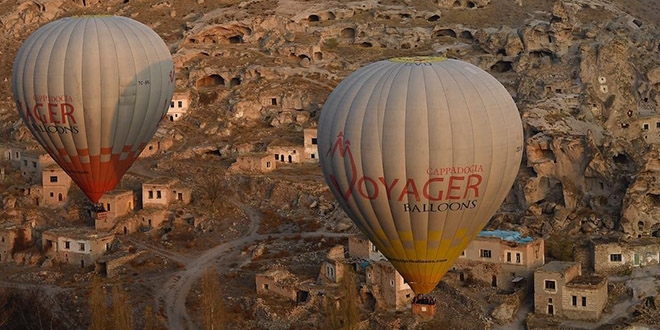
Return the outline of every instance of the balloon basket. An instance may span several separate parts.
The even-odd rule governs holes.
[[[412,314],[426,318],[431,318],[435,315],[436,311],[437,302],[435,298],[431,296],[427,295],[417,295],[412,299],[411,306]]]

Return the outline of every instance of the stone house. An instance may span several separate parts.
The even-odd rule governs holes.
[[[107,231],[112,229],[117,222],[117,218],[130,214],[134,209],[134,192],[131,190],[125,190],[117,189],[105,193],[99,200],[99,204],[103,206],[103,210],[101,211],[94,212],[93,217],[95,220],[95,229],[101,231]]]
[[[15,168],[19,168],[20,164],[21,154],[26,149],[20,146],[11,143],[4,143],[0,145],[0,151],[2,151],[2,154],[0,158],[4,161],[9,161]]]
[[[110,249],[111,245],[115,238],[114,234],[105,232],[98,232],[93,230],[82,228],[54,228],[42,232],[42,250],[46,256],[57,262],[74,265],[78,265],[83,268],[94,265],[95,261],[106,253]]]
[[[484,283],[502,290],[512,290],[526,280],[529,285],[535,269],[545,264],[544,253],[544,240],[540,238],[523,237],[518,231],[498,231],[482,231],[468,246],[454,263],[453,270],[459,274],[459,280],[464,281],[469,279]]]
[[[302,143],[296,143],[292,141],[288,141],[283,139],[277,139],[270,143],[267,148],[267,152],[271,155],[273,155],[275,161],[282,163],[301,163],[304,156],[304,147]]]
[[[183,186],[176,178],[170,178],[162,177],[149,180],[142,184],[142,202],[143,208],[154,207],[162,207],[166,208],[175,203],[186,205],[190,203],[191,199],[191,188]]]
[[[375,302],[375,307],[390,310],[404,310],[410,308],[414,293],[398,272],[385,257],[382,253],[378,251],[374,244],[363,235],[354,235],[349,238],[349,257],[360,260],[365,269],[365,285],[363,288],[363,293],[369,300],[373,299]]]
[[[175,138],[170,131],[163,127],[159,127],[154,136],[147,144],[139,155],[139,158],[144,158],[152,156],[158,153],[162,153],[166,151],[171,148],[174,144]]]
[[[44,152],[36,151],[22,151],[20,158],[20,171],[23,177],[27,183],[32,183],[41,184],[42,175],[43,169],[50,165],[55,164],[55,162],[52,157],[48,154]]]
[[[168,109],[167,114],[168,119],[172,122],[177,121],[183,117],[187,112],[189,108],[191,99],[189,90],[185,92],[176,92],[174,93],[170,104],[170,108]]]
[[[353,258],[364,259],[378,261],[382,260],[386,260],[386,258],[376,247],[372,242],[363,235],[354,235],[349,237],[348,242],[349,257]]]
[[[162,227],[164,223],[169,221],[173,211],[161,208],[140,209],[134,216],[126,218],[119,219],[118,224],[115,229],[115,234],[125,234],[123,235],[134,233],[139,231],[146,232],[150,231],[153,229],[158,229]]]
[[[319,156],[317,138],[317,128],[307,128],[303,130],[304,140],[304,155],[303,162],[319,162]]]
[[[147,252],[146,250],[136,251],[138,252],[121,251],[99,257],[95,264],[95,272],[100,275],[104,277],[113,277],[119,275],[122,271],[122,267],[131,261]]]
[[[6,223],[1,225],[0,226],[0,263],[13,262],[13,253],[29,248],[32,244],[32,229],[28,226],[23,226],[10,223]]]
[[[607,274],[616,273],[634,267],[640,267],[650,265],[658,265],[660,262],[660,238],[654,237],[644,237],[629,241],[624,241],[617,238],[595,238],[590,241],[593,252],[593,268],[596,273]]]
[[[640,131],[640,134],[644,139],[647,143],[653,144],[660,143],[660,116],[654,111],[643,111],[639,113],[637,118],[636,125]],[[628,113],[632,115],[632,109]]]
[[[326,258],[322,264],[319,274],[319,280],[326,282],[335,283],[339,283],[343,277],[347,267],[349,267],[346,262],[344,255],[344,248],[342,245],[338,245],[330,249]]]
[[[370,294],[374,297],[376,304],[376,309],[380,308],[388,310],[405,310],[410,309],[412,300],[415,295],[410,286],[406,283],[401,275],[396,270],[389,261],[384,260],[382,261],[371,261],[366,269],[366,288]]]
[[[608,282],[606,277],[598,274],[582,276],[580,263],[570,262],[552,261],[537,269],[534,274],[534,303],[535,313],[557,316],[557,317],[578,320],[597,321],[600,317],[608,299],[607,288]]]
[[[264,95],[259,97],[259,101],[262,106],[265,107],[281,107],[282,103],[282,99],[281,96],[277,95]]]
[[[298,278],[287,270],[276,268],[259,274],[255,275],[256,289],[258,295],[272,295],[279,296],[294,302],[302,302],[307,301],[309,295],[308,291],[297,289],[301,282]]]
[[[277,162],[272,159],[273,156],[271,154],[263,153],[249,153],[237,156],[236,161],[231,165],[229,170],[232,172],[242,172],[261,173],[265,173],[270,172],[276,169]]]
[[[68,192],[72,183],[71,179],[65,171],[56,164],[52,164],[45,167],[42,171],[42,198],[45,205],[50,206],[59,206],[66,202],[68,196]]]

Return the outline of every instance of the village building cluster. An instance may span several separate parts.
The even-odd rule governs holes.
[[[640,238],[632,243],[607,238],[591,239],[592,263],[583,275],[583,263],[554,261],[546,263],[544,239],[525,237],[514,231],[483,231],[461,254],[445,279],[491,287],[504,292],[533,290],[535,313],[577,320],[598,321],[608,300],[607,276],[627,269],[660,263],[660,240],[654,237]],[[192,201],[191,189],[173,178],[154,178],[143,181],[141,191],[118,189],[106,193],[89,213],[94,220],[94,228],[49,228],[40,233],[40,247],[51,262],[74,265],[83,268],[93,266],[110,277],[121,263],[134,258],[134,254],[121,251],[114,255],[108,255],[116,236],[160,228],[174,220],[173,206],[184,206]],[[374,310],[404,311],[409,310],[418,315],[431,316],[436,312],[433,297],[417,297],[403,278],[369,240],[360,235],[349,237],[347,244],[332,248],[321,265],[317,278],[301,280],[286,269],[274,268],[255,276],[257,295],[275,295],[303,304],[316,296],[334,294],[346,271],[355,271],[361,280],[359,290],[360,300]],[[35,206],[58,207],[67,201],[72,181],[48,154],[12,144],[0,145],[1,158],[19,170],[28,187],[29,195]],[[300,143],[276,139],[261,153],[239,153],[229,171],[253,173],[266,173],[276,170],[279,164],[318,163],[317,128],[304,128]],[[25,262],[20,250],[32,246],[33,227],[6,223],[0,227],[0,262]],[[190,104],[190,92],[174,94],[167,117],[171,121],[180,120],[188,111]],[[173,143],[160,132],[140,156],[146,157],[168,149]],[[647,123],[653,118],[641,117],[640,126],[645,133],[660,127]],[[283,101],[276,97],[267,99],[268,106],[276,106]],[[650,134],[645,139],[654,139]]]
[[[630,243],[612,239],[590,239],[591,269],[584,271],[582,262],[545,261],[545,241],[541,238],[523,237],[518,231],[483,231],[463,252],[444,280],[484,287],[491,287],[499,292],[531,292],[533,296],[535,313],[564,319],[596,322],[601,318],[608,300],[608,274],[619,274],[625,268],[657,265],[660,254],[660,239],[652,238],[643,239]],[[403,278],[367,238],[360,234],[348,238],[346,252],[343,244],[332,248],[321,266],[316,279],[299,280],[297,276],[284,269],[273,269],[257,275],[255,279],[257,293],[262,296],[275,295],[299,303],[308,302],[307,298],[316,295],[340,295],[337,288],[347,269],[356,272],[360,279],[359,290],[361,302],[374,310],[401,311],[410,311],[415,315],[430,317],[434,315],[436,306],[432,296],[416,296]]]

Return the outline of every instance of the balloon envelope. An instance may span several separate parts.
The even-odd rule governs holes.
[[[172,57],[165,43],[154,31],[143,24],[129,18],[117,16],[90,16],[64,18],[44,25],[27,38],[17,53],[13,68],[13,92],[20,115],[36,139],[95,204],[105,192],[113,189],[156,132],[158,124],[169,108],[174,89],[174,71]]]
[[[325,103],[319,120],[318,141],[321,167],[329,187],[347,214],[394,266],[416,293],[423,294],[432,291],[460,254],[477,235],[500,206],[514,182],[522,157],[522,124],[516,105],[507,91],[496,79],[476,66],[461,61],[434,57],[415,57],[378,61],[353,72],[335,88]]]

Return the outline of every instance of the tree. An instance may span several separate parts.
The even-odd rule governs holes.
[[[10,295],[7,289],[3,288],[0,291],[0,329],[4,329],[6,325],[10,322],[14,313],[15,306],[11,306]]]
[[[108,313],[108,309],[106,297],[106,291],[103,287],[101,280],[97,277],[95,277],[92,282],[90,290],[90,296],[89,300],[91,313],[91,323],[88,330],[103,330],[107,329],[109,324],[107,319]]]
[[[112,288],[112,322],[113,326],[112,329],[117,330],[133,330],[132,321],[132,310],[130,302],[130,298],[126,292],[118,285]]]
[[[154,330],[155,328],[155,320],[153,312],[151,306],[146,306],[145,309],[144,316],[145,322],[143,330]]]
[[[326,328],[333,330],[354,330],[358,329],[360,320],[359,309],[360,308],[358,300],[359,298],[357,288],[357,276],[354,271],[349,268],[344,273],[339,283],[338,299],[326,294]]]
[[[220,275],[215,267],[211,266],[204,271],[201,281],[201,314],[202,328],[205,330],[220,330],[225,328],[224,324],[226,321],[226,315],[219,278]]]

